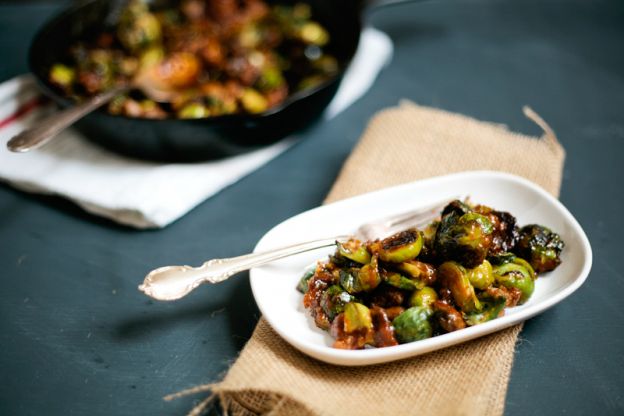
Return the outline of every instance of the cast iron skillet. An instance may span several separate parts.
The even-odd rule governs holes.
[[[105,109],[98,110],[84,118],[75,125],[86,137],[104,147],[129,156],[146,159],[172,161],[191,161],[215,159],[238,154],[269,144],[309,124],[320,116],[335,94],[344,73],[356,50],[362,27],[361,18],[364,0],[304,0],[311,6],[313,15],[330,33],[331,41],[328,51],[336,57],[341,69],[337,76],[315,88],[294,94],[279,106],[259,115],[229,115],[193,120],[166,119],[162,120],[152,120],[109,115]],[[64,55],[68,45],[116,22],[122,2],[118,0],[90,0],[65,11],[45,25],[36,35],[29,51],[29,61],[30,67],[44,93],[63,107],[71,105],[70,101],[59,94],[47,80],[50,67]],[[153,0],[154,7],[171,6],[175,1]],[[298,0],[279,0],[268,3],[294,3]]]

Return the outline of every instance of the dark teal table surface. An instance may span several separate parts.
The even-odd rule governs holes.
[[[268,229],[292,215],[319,205],[371,115],[403,98],[507,125],[512,129],[535,135],[540,131],[520,113],[522,105],[529,104],[554,128],[567,151],[561,199],[584,227],[594,248],[594,266],[586,283],[564,302],[527,322],[520,336],[506,402],[506,415],[547,415],[624,414],[624,258],[619,237],[624,235],[623,207],[624,153],[624,4],[620,1],[488,0],[444,1],[400,5],[376,11],[368,20],[392,36],[396,55],[368,94],[339,117],[309,129],[297,145],[264,167],[205,202],[168,228],[158,231],[134,231],[85,214],[70,203],[54,197],[31,196],[0,184],[0,415],[70,415],[185,414],[199,396],[164,402],[162,396],[199,384],[219,380],[249,337],[259,316],[245,274],[220,285],[202,288],[180,302],[168,304],[149,301],[135,289],[144,274],[157,265],[182,263],[197,264],[206,259],[248,252]],[[0,3],[0,82],[26,71],[26,49],[36,29],[61,6],[61,2],[16,2]]]

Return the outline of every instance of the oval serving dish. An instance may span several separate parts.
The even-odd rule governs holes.
[[[321,249],[285,259],[251,270],[250,277],[253,294],[260,310],[273,329],[290,344],[307,355],[328,363],[349,366],[369,365],[393,361],[422,354],[464,342],[508,327],[532,317],[557,304],[578,289],[588,276],[592,262],[592,251],[586,235],[571,213],[556,199],[540,187],[525,179],[513,175],[497,172],[478,171],[458,173],[415,182],[365,194],[313,209],[292,217],[273,228],[257,243],[256,252],[318,238],[352,233],[359,225],[390,215],[429,206],[448,199],[470,197],[471,201],[513,213],[521,224],[540,223],[560,234],[566,245],[561,257],[563,262],[557,269],[540,277],[536,282],[535,291],[529,301],[521,306],[506,309],[505,316],[475,326],[419,341],[391,347],[360,350],[343,350],[332,348],[333,340],[328,333],[317,328],[302,303],[302,294],[296,290],[296,285],[307,267],[319,260],[325,261],[334,248]]]

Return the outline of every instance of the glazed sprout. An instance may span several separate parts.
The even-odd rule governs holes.
[[[438,300],[438,296],[436,292],[432,287],[426,286],[421,289],[414,291],[410,297],[409,302],[410,306],[417,306],[422,307],[428,309],[432,309],[432,303]]]
[[[308,284],[310,280],[315,274],[315,268],[309,268],[304,274],[301,278],[297,286],[297,290],[304,294],[307,293],[308,289]]]
[[[466,327],[466,324],[460,312],[447,303],[439,300],[432,303],[432,307],[434,312],[433,317],[434,322],[445,332],[452,332]]]
[[[517,304],[522,304],[526,302],[532,294],[534,290],[534,281],[536,277],[535,273],[530,264],[524,260],[516,257],[511,261],[493,267],[493,271],[496,282],[500,285],[508,289],[514,288],[519,290],[522,294]]]
[[[415,306],[406,310],[393,320],[393,325],[395,329],[395,333],[398,340],[403,343],[416,341],[431,337],[433,332],[431,324],[429,321],[431,315],[431,311],[427,308]]]
[[[380,260],[387,262],[400,263],[416,258],[422,249],[423,243],[423,233],[413,228],[395,234],[380,241],[378,240],[372,243],[369,248],[372,252],[378,255]]]
[[[471,268],[481,264],[486,257],[492,242],[492,235],[493,227],[487,217],[472,211],[466,212],[465,204],[456,201],[448,205],[437,229],[434,245],[434,249],[439,258],[454,260],[466,267]]]
[[[331,322],[338,314],[343,312],[346,304],[355,301],[355,298],[344,290],[340,285],[332,285],[322,294],[320,304],[324,311],[330,319]]]
[[[421,288],[424,285],[432,285],[436,282],[437,274],[435,268],[433,265],[416,260],[409,260],[404,262],[397,265],[397,269],[412,279],[417,281],[422,282]]]
[[[473,268],[466,271],[469,280],[473,287],[481,290],[485,290],[485,289],[493,284],[495,280],[491,264],[485,259],[481,264]]]
[[[490,221],[493,227],[492,238],[492,243],[488,252],[488,258],[493,258],[504,253],[509,252],[514,248],[519,238],[519,231],[516,222],[516,218],[508,212],[498,211],[483,205],[477,205],[474,209],[474,211],[487,217]]]
[[[371,260],[371,256],[366,247],[359,240],[355,239],[350,239],[343,243],[337,242],[337,250],[340,255],[360,264],[368,264]]]
[[[120,16],[119,25],[117,29],[117,35],[121,43],[127,48],[134,51],[145,48],[151,44],[159,41],[161,37],[161,28],[159,20],[150,11],[146,2],[139,0],[132,0],[124,10]]]
[[[412,279],[404,276],[398,273],[382,270],[381,275],[383,281],[392,286],[403,290],[412,291],[424,287],[424,283],[418,280]]]
[[[503,313],[506,303],[506,297],[499,297],[497,298],[487,298],[481,300],[482,310],[464,314],[465,323],[471,326],[489,321],[498,317]]]
[[[538,273],[554,270],[561,262],[560,255],[564,247],[564,243],[560,236],[546,227],[539,225],[533,224],[522,227],[520,231],[520,237],[514,251],[518,256],[528,261],[533,268]]]
[[[344,310],[344,330],[348,333],[359,331],[372,329],[372,317],[369,308],[360,303],[354,302],[350,302],[345,305]]]
[[[463,312],[470,312],[482,309],[481,305],[475,293],[474,288],[470,282],[468,270],[457,262],[450,261],[444,263],[439,267],[438,272],[439,281],[441,285],[449,290],[452,296],[453,301]]]
[[[340,270],[339,273],[340,284],[348,293],[352,294],[370,291],[374,289],[380,284],[382,280],[379,268],[377,256],[372,256],[371,262],[358,269],[356,268],[352,268],[348,270]]]

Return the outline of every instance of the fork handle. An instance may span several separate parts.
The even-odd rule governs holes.
[[[292,245],[258,253],[253,253],[230,258],[216,259],[210,260],[198,267],[184,266],[165,266],[152,271],[145,278],[143,284],[139,286],[139,290],[151,297],[158,300],[170,301],[182,298],[203,283],[219,283],[238,273],[288,256],[334,245],[339,240],[347,239],[349,236],[340,236],[336,237],[320,239]]]

